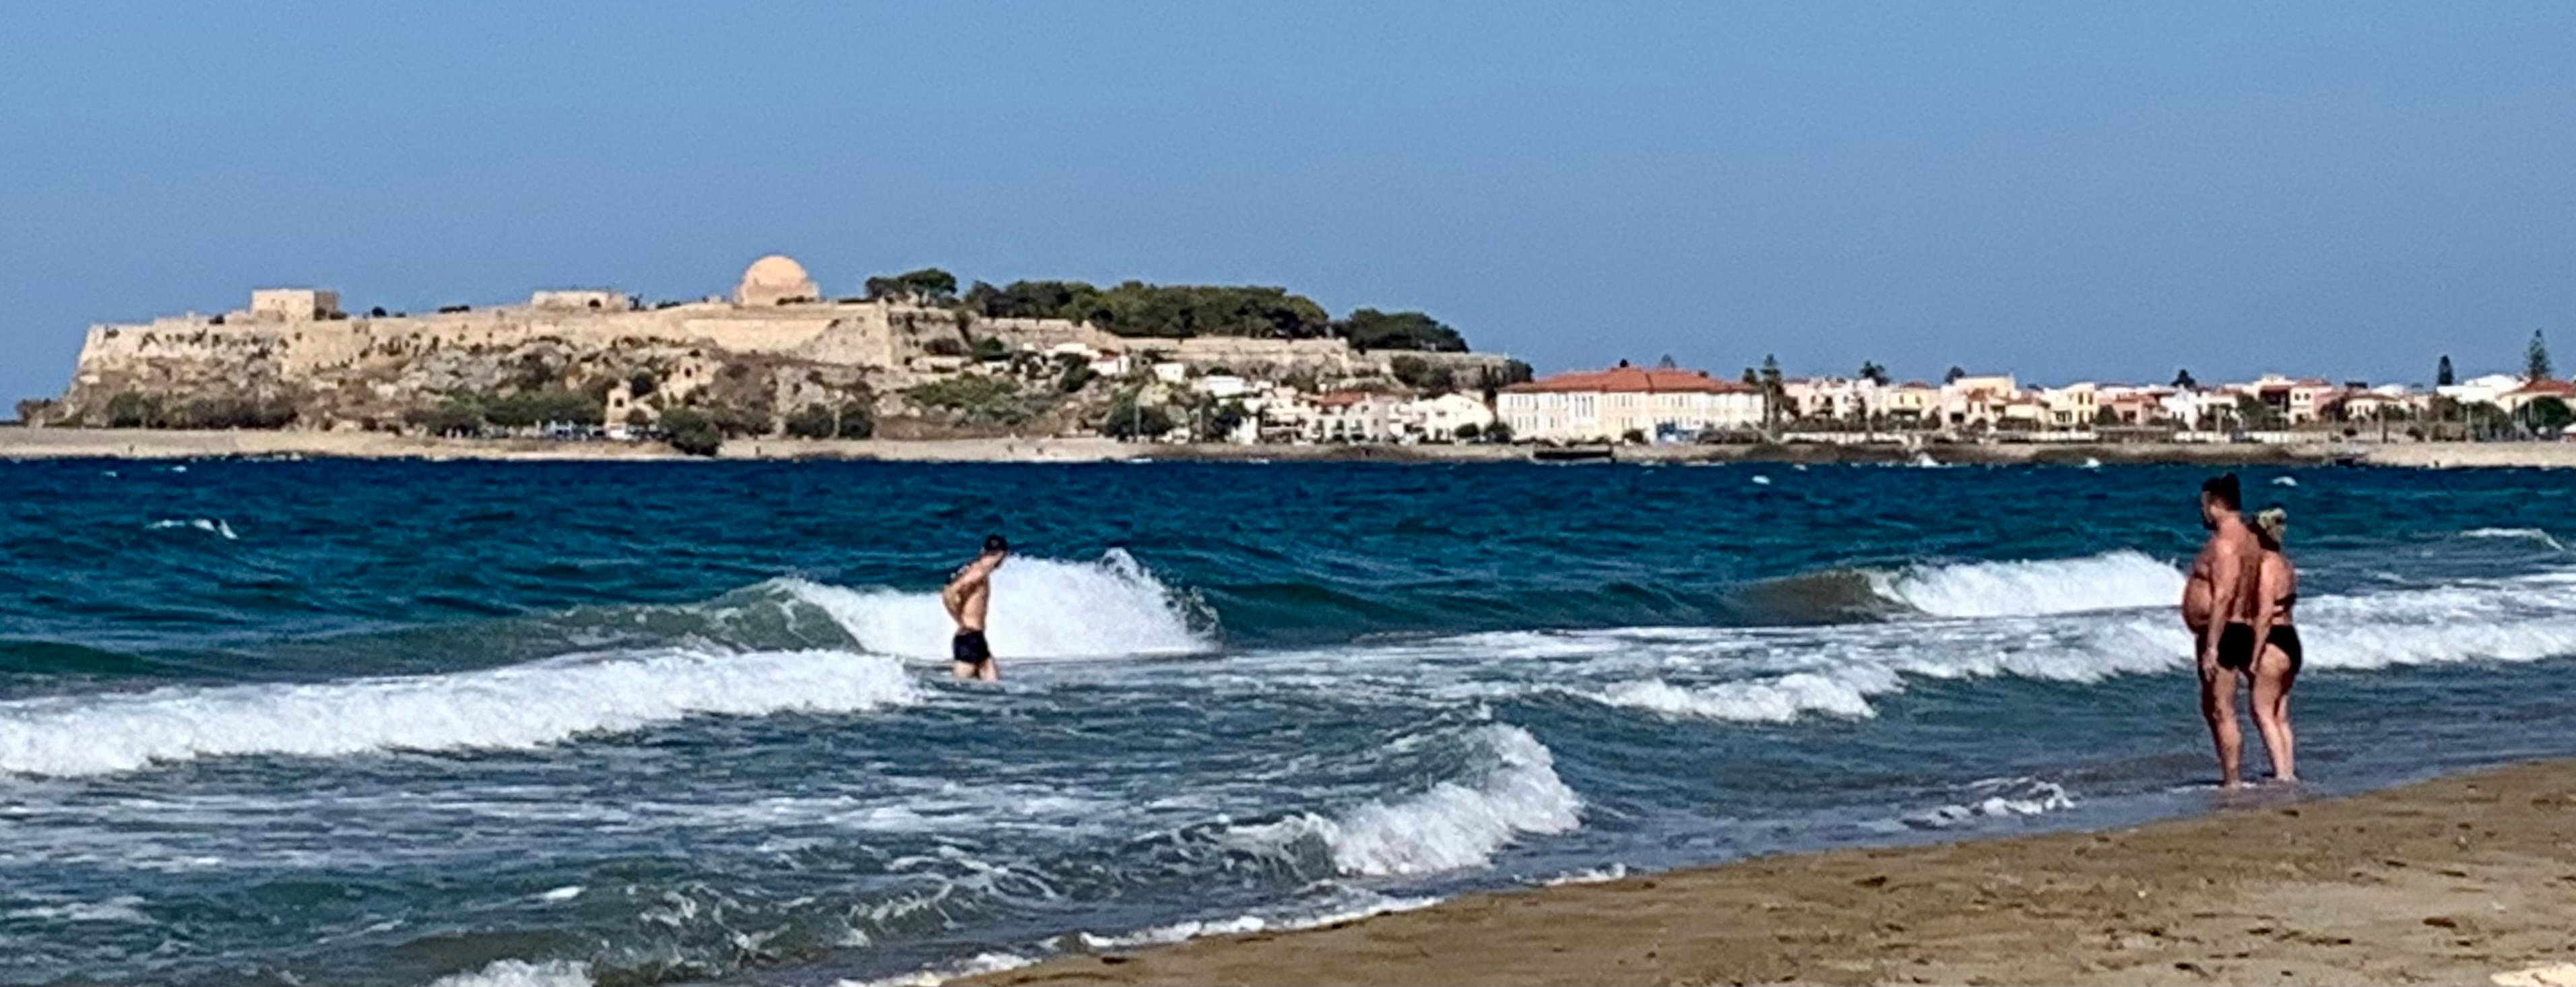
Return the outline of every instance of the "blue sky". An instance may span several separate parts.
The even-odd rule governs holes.
[[[776,250],[802,258],[829,292],[855,292],[866,275],[934,263],[966,277],[1281,283],[1331,307],[1421,308],[1548,371],[1664,355],[1729,373],[1774,352],[1792,372],[1849,372],[1865,358],[1926,378],[1954,363],[2037,379],[2164,379],[2184,365],[2205,379],[2272,369],[2422,381],[2445,351],[2467,372],[2514,367],[2532,330],[2545,327],[2576,364],[2576,4],[1143,4],[6,4],[0,22],[0,399],[59,392],[88,322],[238,306],[256,284],[337,286],[352,308],[507,302],[540,287],[612,285],[657,298],[721,293],[749,259]]]

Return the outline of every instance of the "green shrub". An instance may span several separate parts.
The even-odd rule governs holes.
[[[715,456],[720,448],[725,437],[713,418],[694,409],[680,408],[671,410],[663,416],[662,423],[669,445],[685,454],[696,456]]]
[[[158,427],[161,423],[162,414],[159,400],[130,390],[111,396],[105,409],[109,428],[127,428]]]
[[[1078,393],[1099,375],[1087,363],[1076,360],[1068,363],[1058,378],[1056,385],[1059,392],[1067,395]]]
[[[785,432],[790,436],[809,439],[820,439],[832,437],[837,432],[837,424],[832,410],[819,403],[810,403],[786,418],[784,425]]]
[[[1131,390],[1120,395],[1104,416],[1100,430],[1106,436],[1123,440],[1157,437],[1169,431],[1176,425],[1162,406],[1139,406],[1136,392]]]
[[[294,404],[282,398],[264,397],[251,399],[237,398],[211,398],[192,401],[181,408],[170,423],[173,427],[200,429],[280,429],[293,422],[297,414]]]
[[[604,406],[583,394],[555,387],[518,392],[489,400],[484,406],[484,418],[493,425],[505,428],[521,428],[556,422],[596,426],[604,422]]]
[[[1482,430],[1473,422],[1459,425],[1452,433],[1453,440],[1459,442],[1473,442],[1478,439]]]
[[[950,412],[967,424],[1017,425],[1027,421],[1045,406],[1049,398],[1025,395],[1016,381],[1006,377],[978,375],[962,375],[917,385],[903,392],[910,400],[925,407]]]
[[[854,403],[845,406],[842,410],[838,427],[838,437],[845,439],[867,439],[873,436],[875,423],[872,410],[865,404]]]
[[[729,437],[754,437],[769,434],[774,428],[773,418],[765,409],[730,406],[718,406],[707,411],[717,429]]]
[[[411,424],[430,434],[439,436],[479,433],[486,423],[480,403],[471,396],[453,397],[436,408],[416,409],[406,416]]]

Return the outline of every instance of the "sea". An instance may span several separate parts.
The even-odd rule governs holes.
[[[2248,507],[2286,506],[2309,662],[2293,699],[2306,789],[2220,793],[2175,606],[2197,540],[2197,470],[2183,468],[1324,464],[467,463],[209,460],[0,462],[0,983],[524,986],[921,983],[1045,959],[1416,908],[1467,892],[1588,881],[1776,853],[2102,827],[2364,790],[2517,759],[2576,754],[2576,475],[2512,470],[2247,469]],[[993,532],[1019,547],[994,579],[990,633],[1003,681],[953,682],[939,586]]]

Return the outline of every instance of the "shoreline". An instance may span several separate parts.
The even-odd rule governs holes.
[[[1430,906],[1304,930],[1204,938],[1132,952],[1062,955],[1022,968],[960,979],[974,984],[1923,983],[2488,983],[2499,974],[2576,961],[2576,833],[2564,823],[2576,803],[2576,758],[2487,768],[2354,796],[2299,801],[2259,789],[2212,813],[2115,830],[2014,836],[1917,846],[1783,855],[1600,882],[1471,894]]]
[[[1617,448],[1614,461],[1633,464],[1768,463],[1801,464],[1905,464],[1924,454],[1943,465],[2101,465],[2317,466],[2349,461],[2364,465],[2433,468],[2576,468],[2576,443],[2437,443],[2339,444],[2320,442],[2282,445],[2174,443],[2056,444],[1961,444],[1924,446],[1803,444],[1634,446]],[[530,439],[451,439],[364,432],[128,430],[0,427],[0,460],[85,458],[146,460],[240,457],[530,461],[692,461],[663,443],[577,442]],[[894,440],[739,439],[726,442],[717,461],[765,460],[1068,463],[1121,461],[1473,463],[1530,461],[1529,446],[1133,444],[1095,437]]]

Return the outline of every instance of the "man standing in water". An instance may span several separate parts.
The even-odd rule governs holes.
[[[957,627],[952,643],[953,672],[956,677],[998,681],[998,673],[985,633],[990,594],[990,577],[1003,562],[1009,550],[1006,541],[997,534],[985,538],[982,553],[959,570],[941,594],[942,601]]]
[[[2241,492],[2237,476],[2228,473],[2204,482],[2199,500],[2202,519],[2210,534],[2192,566],[2182,602],[2182,616],[2193,633],[2202,712],[2209,726],[2220,765],[2222,786],[2233,789],[2241,785],[2242,736],[2234,706],[2239,675],[2249,670],[2256,649],[2252,629],[2255,571],[2263,552],[2241,515]]]

